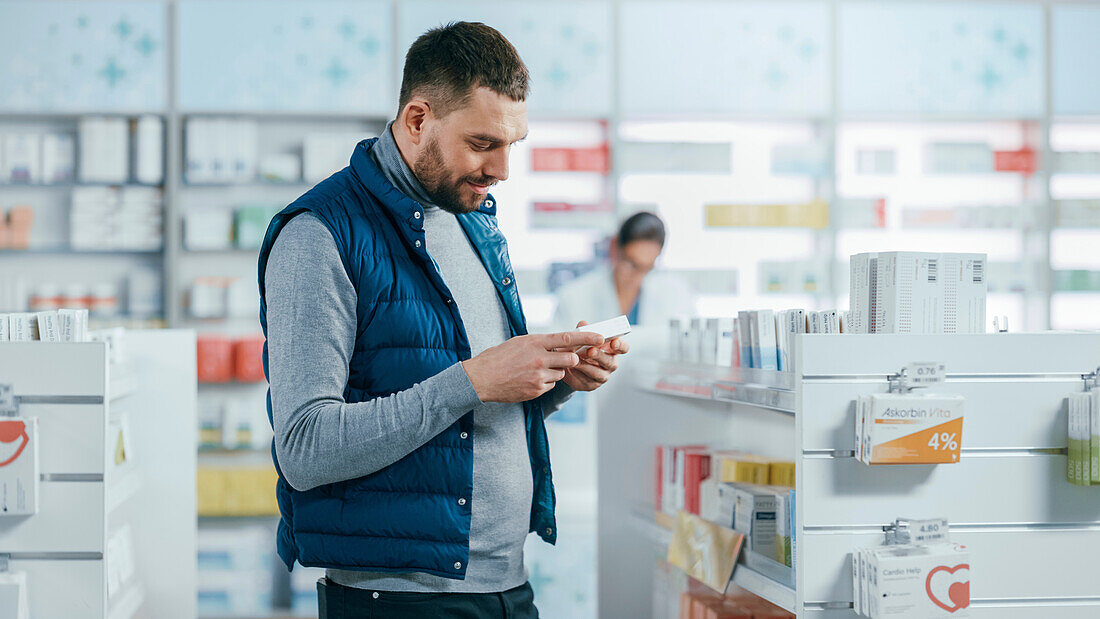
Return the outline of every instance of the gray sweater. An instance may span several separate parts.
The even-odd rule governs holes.
[[[522,547],[528,531],[532,493],[532,481],[522,404],[481,403],[460,363],[404,391],[363,403],[349,404],[342,399],[355,337],[356,293],[343,267],[331,234],[315,216],[305,213],[286,225],[272,248],[265,277],[268,309],[269,368],[277,454],[284,476],[293,487],[303,489],[368,475],[394,463],[446,428],[469,410],[474,410],[474,458],[470,555],[465,581],[422,574],[393,574],[330,570],[327,577],[342,585],[386,591],[455,592],[500,592],[526,582]],[[371,153],[391,183],[425,207],[423,214],[427,248],[458,305],[474,356],[510,337],[505,310],[488,275],[454,215],[430,205],[425,192],[401,156],[388,126]],[[573,392],[562,382],[552,391],[547,413],[557,410]]]

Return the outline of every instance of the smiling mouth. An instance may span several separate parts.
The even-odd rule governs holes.
[[[467,181],[467,185],[476,193],[484,195],[488,192],[490,185],[481,185],[477,184]]]

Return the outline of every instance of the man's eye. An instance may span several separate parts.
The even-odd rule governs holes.
[[[484,145],[473,143],[471,145],[474,150],[481,151],[485,151],[489,150],[490,146],[491,145]]]

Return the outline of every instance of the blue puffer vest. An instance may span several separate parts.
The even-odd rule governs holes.
[[[356,337],[344,398],[349,404],[400,392],[470,356],[470,345],[455,302],[426,248],[421,206],[391,185],[369,154],[375,139],[359,142],[348,166],[330,176],[272,218],[259,254],[260,321],[266,338],[267,328],[264,280],[268,255],[281,229],[297,214],[311,210],[331,232],[358,298]],[[272,454],[279,477],[276,490],[281,516],[277,537],[278,554],[291,570],[296,560],[301,565],[378,572],[420,572],[463,580],[468,563],[471,510],[468,500],[459,505],[458,498],[472,496],[473,434],[472,412],[401,460],[371,475],[302,491],[295,490],[284,480],[272,443]],[[490,195],[478,211],[457,217],[496,287],[507,313],[513,336],[526,334],[526,325],[504,238],[497,226],[495,201]],[[552,545],[556,540],[555,499],[549,464],[549,450],[540,399],[524,403],[533,485],[530,528]],[[266,375],[269,354],[265,342],[263,361]],[[272,417],[270,390],[267,402],[269,421]]]

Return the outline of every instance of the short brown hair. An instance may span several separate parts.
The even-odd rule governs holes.
[[[433,112],[438,116],[444,116],[463,104],[475,87],[485,87],[515,101],[524,101],[529,91],[529,72],[514,46],[498,30],[479,22],[452,22],[429,30],[416,39],[406,54],[400,93],[398,116],[414,95],[424,97],[433,107]]]

